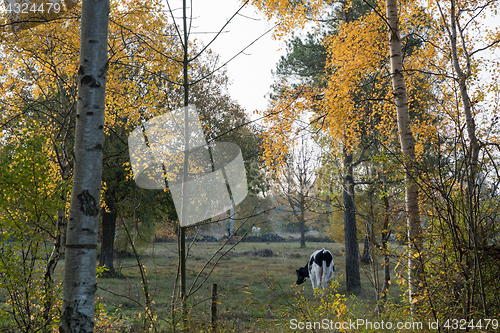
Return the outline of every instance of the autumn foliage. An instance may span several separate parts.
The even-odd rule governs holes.
[[[497,52],[500,41],[499,28],[484,23],[497,13],[497,4],[489,2],[398,1],[404,76],[407,92],[411,131],[414,137],[415,159],[407,176],[418,185],[423,245],[423,252],[411,254],[410,259],[420,261],[424,271],[420,286],[424,289],[412,302],[423,317],[469,316],[498,313],[498,308],[493,305],[498,284],[488,279],[495,269],[492,263],[499,248],[496,228],[488,221],[499,220],[495,211],[498,207],[498,170],[498,77],[491,72],[500,64],[484,54]],[[299,2],[277,1],[268,5],[255,0],[255,5],[266,13],[282,20],[283,25],[276,35],[278,39],[293,41],[305,21],[318,23],[311,28],[317,32],[317,39],[325,48],[327,56],[320,83],[291,75],[279,77],[276,84],[278,88],[268,110],[262,112],[268,129],[265,146],[267,162],[278,171],[287,172],[283,162],[303,130],[314,131],[325,157],[318,177],[323,191],[334,201],[340,184],[330,172],[338,172],[340,176],[346,171],[339,166],[341,155],[351,152],[360,159],[362,167],[355,171],[356,195],[366,200],[368,193],[378,187],[380,202],[369,195],[370,204],[385,208],[385,213],[370,216],[368,203],[359,199],[356,206],[368,215],[359,214],[369,226],[364,234],[381,253],[388,253],[382,246],[391,231],[405,240],[404,231],[398,228],[402,211],[400,189],[396,186],[410,165],[398,146],[398,125],[390,74],[389,31],[384,1],[349,1],[336,4],[328,2]],[[445,304],[463,292],[453,307]],[[399,283],[406,284],[405,275],[399,271]],[[377,222],[379,235],[370,235]]]
[[[500,222],[500,118],[499,63],[500,29],[494,21],[498,11],[498,1],[429,1],[407,0],[397,2],[403,70],[391,73],[391,31],[386,13],[387,1],[254,0],[242,1],[279,23],[273,37],[286,45],[300,63],[313,71],[299,70],[285,56],[276,77],[268,109],[259,111],[265,130],[257,138],[242,107],[232,100],[225,89],[229,81],[224,72],[212,74],[212,69],[218,67],[217,56],[209,51],[188,65],[189,80],[198,84],[191,86],[189,103],[196,103],[208,142],[222,138],[242,146],[248,177],[256,181],[249,186],[257,202],[260,194],[273,195],[281,208],[296,199],[291,218],[280,216],[282,226],[293,228],[293,224],[316,228],[338,242],[344,240],[346,211],[355,216],[355,244],[364,243],[362,268],[372,283],[360,293],[370,300],[369,306],[340,294],[336,283],[324,299],[309,302],[300,290],[290,295],[269,281],[269,290],[280,296],[266,307],[282,303],[285,316],[336,316],[342,320],[355,319],[360,313],[373,312],[373,317],[397,320],[429,320],[498,318],[500,314]],[[73,171],[81,8],[78,3],[53,20],[40,24],[29,24],[22,30],[10,28],[8,14],[1,12],[0,53],[0,285],[0,331],[15,328],[23,332],[55,331],[60,316],[61,288],[55,272],[64,249]],[[183,105],[182,72],[183,48],[162,1],[112,0],[109,25],[105,120],[105,177],[100,208],[108,214],[119,205],[121,221],[130,238],[120,235],[115,244],[120,251],[147,243],[155,235],[162,239],[172,238],[178,230],[172,222],[176,217],[166,190],[160,195],[129,190],[133,181],[125,143],[127,134],[145,120]],[[410,183],[416,186],[421,246],[416,247],[407,231],[405,197]],[[393,82],[394,74],[403,75],[407,98],[409,125],[399,129]],[[98,301],[96,309],[96,327],[104,332],[114,325]],[[414,156],[404,155],[399,134],[402,129],[411,129]],[[301,170],[308,180],[301,183],[293,173],[302,155],[315,161]],[[423,267],[415,287],[408,284],[409,261]],[[158,322],[148,298],[143,327]],[[253,201],[239,209],[253,212]],[[195,54],[201,47],[191,43],[188,48]],[[413,298],[408,298],[408,289],[418,288]],[[345,199],[353,198],[353,207],[346,208]],[[254,218],[263,224],[267,214]],[[272,189],[268,188],[263,179],[271,179]],[[261,151],[266,167],[261,166]],[[310,146],[303,146],[305,136]]]

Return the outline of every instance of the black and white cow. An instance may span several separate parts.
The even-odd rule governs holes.
[[[307,278],[311,279],[313,289],[316,288],[320,288],[324,289],[327,285],[329,279],[333,277],[335,269],[331,252],[323,248],[323,249],[315,251],[311,256],[308,262],[305,267],[302,267],[296,270],[297,276],[297,284],[299,285],[303,283]]]

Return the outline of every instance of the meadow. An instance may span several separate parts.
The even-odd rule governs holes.
[[[211,330],[211,291],[213,282],[217,284],[218,292],[218,332],[281,332],[290,331],[290,320],[294,318],[296,310],[302,315],[309,310],[299,309],[309,303],[321,307],[321,298],[314,298],[310,280],[299,286],[295,285],[296,277],[295,270],[305,265],[314,250],[324,248],[330,250],[334,257],[335,268],[334,285],[328,292],[336,297],[336,304],[340,298],[344,304],[353,304],[357,308],[343,309],[357,317],[372,317],[376,304],[373,282],[373,266],[361,264],[362,289],[356,296],[343,298],[345,291],[345,260],[343,253],[342,244],[308,242],[306,248],[300,248],[299,242],[245,243],[239,244],[229,251],[229,245],[220,253],[225,253],[215,266],[209,263],[204,272],[214,269],[210,274],[206,273],[202,274],[195,284],[196,289],[204,279],[202,286],[188,299],[189,320],[185,324],[187,331],[200,332]],[[140,260],[147,274],[148,290],[152,301],[150,319],[146,318],[145,306],[146,302],[141,281],[141,274],[134,256],[119,255],[115,260],[115,266],[118,276],[111,278],[99,278],[97,296],[101,314],[107,318],[101,327],[101,331],[128,332],[143,332],[148,324],[151,331],[166,332],[181,327],[181,323],[174,321],[171,310],[172,294],[177,272],[177,243],[156,243],[140,251]],[[201,242],[192,244],[190,248],[187,263],[188,291],[197,275],[211,257],[220,247],[220,243]],[[378,274],[382,275],[382,266],[378,265],[380,268]],[[400,291],[395,286],[394,295]],[[320,320],[324,318],[309,318],[313,320]],[[305,316],[315,317],[314,313]],[[155,325],[150,325],[150,321],[154,321]]]

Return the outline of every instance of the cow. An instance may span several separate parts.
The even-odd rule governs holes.
[[[329,279],[333,277],[335,269],[331,252],[323,248],[323,249],[315,251],[311,256],[306,266],[300,268],[296,270],[297,276],[297,285],[302,284],[306,279],[310,278],[311,280],[313,289],[318,288],[324,289],[327,285]]]

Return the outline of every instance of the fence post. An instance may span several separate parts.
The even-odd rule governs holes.
[[[216,332],[217,324],[217,285],[218,284],[214,283],[212,285],[212,290],[211,309],[211,317],[212,331],[215,332]]]

